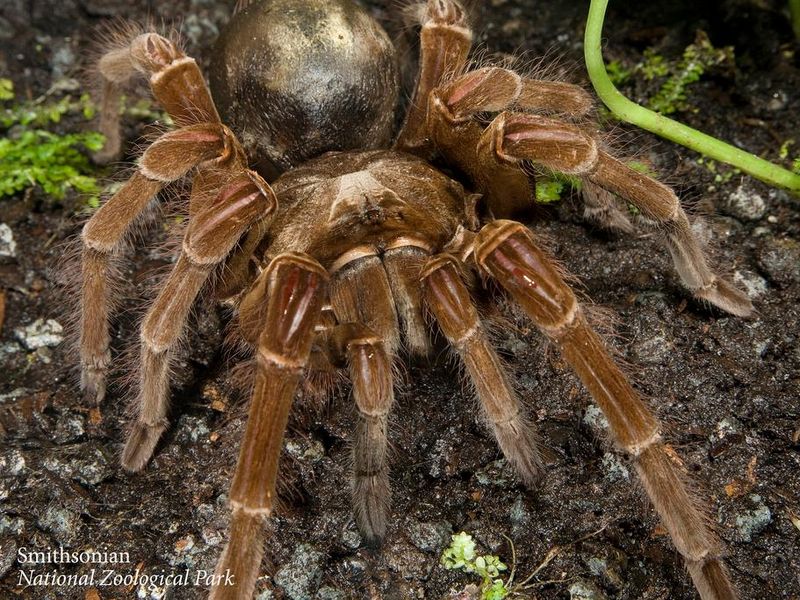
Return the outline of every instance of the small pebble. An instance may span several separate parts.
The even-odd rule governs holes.
[[[609,423],[602,411],[598,406],[591,404],[587,408],[582,421],[597,433],[606,433],[609,428]]]
[[[590,582],[580,580],[570,585],[569,590],[570,596],[570,600],[606,600],[606,595],[596,586]]]
[[[611,452],[606,452],[602,459],[602,464],[606,474],[606,478],[611,481],[622,480],[630,480],[630,473],[627,467],[623,464],[618,456]]]
[[[37,521],[38,526],[52,534],[57,542],[65,546],[72,546],[79,538],[78,534],[82,524],[80,517],[76,512],[54,505],[50,505]]]
[[[283,565],[274,576],[274,582],[282,588],[288,598],[292,600],[313,600],[313,594],[319,585],[322,577],[322,564],[324,555],[308,544],[300,544],[296,549],[289,562]]]
[[[6,223],[0,223],[0,257],[9,257],[13,258],[16,257],[16,245],[11,228]]]
[[[766,294],[768,290],[767,285],[767,281],[763,278],[755,273],[748,271],[740,271],[738,270],[734,272],[733,279],[734,283],[739,287],[743,287],[749,298],[752,300],[756,299]]]
[[[354,521],[350,520],[342,530],[341,535],[341,540],[344,546],[350,549],[354,550],[360,547],[362,540],[360,533],[355,525]]]
[[[12,449],[7,453],[1,456],[0,457],[0,475],[8,477],[16,477],[22,474],[27,469],[26,460],[20,451],[16,449]]]
[[[723,208],[726,213],[742,221],[753,221],[761,219],[765,215],[767,208],[764,198],[754,190],[748,184],[742,184],[729,196]]]
[[[793,282],[800,281],[800,243],[790,237],[771,241],[759,251],[758,262],[770,281],[783,286],[787,286]]]
[[[325,449],[322,443],[318,440],[306,438],[300,439],[287,439],[285,443],[285,448],[288,453],[299,460],[315,463],[325,457]]]
[[[342,592],[329,586],[325,586],[320,588],[315,597],[315,600],[346,600],[346,595]]]
[[[655,332],[655,334],[634,344],[632,350],[638,363],[653,364],[663,364],[672,353],[673,344],[662,332]]]
[[[771,511],[764,503],[760,495],[755,494],[751,494],[749,498],[752,508],[736,516],[736,524],[742,540],[748,542],[752,541],[753,537],[763,530],[772,520],[772,515]]]
[[[486,467],[475,472],[475,477],[479,484],[486,486],[492,485],[501,488],[505,488],[510,487],[515,484],[516,479],[512,469],[505,459],[499,459],[488,464]]]
[[[408,525],[408,534],[411,541],[418,549],[427,552],[437,552],[446,546],[449,541],[452,534],[452,525],[446,521],[435,522],[433,523],[427,522],[411,521]]]
[[[40,318],[27,326],[15,329],[15,337],[29,350],[34,350],[44,347],[55,347],[63,341],[63,328],[61,324],[52,319],[44,319]]]
[[[526,528],[529,524],[531,519],[531,514],[527,507],[521,494],[518,494],[509,511],[509,517],[512,527],[512,533],[516,536],[524,534]]]
[[[16,540],[11,540],[4,540],[0,541],[0,578],[4,577],[16,562],[18,548]]]

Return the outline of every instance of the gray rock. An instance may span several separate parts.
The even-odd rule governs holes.
[[[66,546],[72,546],[79,538],[79,530],[81,526],[80,516],[74,511],[54,505],[50,505],[40,517],[37,522],[41,528],[51,533],[57,542]]]
[[[315,597],[315,600],[345,600],[346,596],[344,592],[328,586],[320,588]]]
[[[637,362],[648,364],[662,364],[672,352],[673,344],[666,336],[663,332],[656,332],[655,334],[634,344],[632,348],[632,351]]]
[[[725,417],[717,423],[715,434],[711,435],[709,439],[713,442],[715,439],[722,439],[731,434],[742,432],[742,425],[740,421],[734,417]]]
[[[19,517],[9,517],[0,513],[0,535],[10,535],[19,536],[25,528],[25,523],[23,519]]]
[[[22,474],[27,470],[27,466],[25,458],[19,450],[15,449],[12,449],[0,455],[0,476],[9,477],[17,477]]]
[[[755,273],[748,271],[738,271],[734,271],[733,280],[736,285],[743,288],[752,301],[766,294],[768,289],[766,280]]]
[[[606,600],[607,597],[597,586],[590,582],[582,580],[580,580],[570,585],[569,590],[571,600]]]
[[[630,474],[629,470],[621,460],[618,455],[612,452],[606,452],[602,459],[602,463],[605,473],[606,478],[611,481],[617,481],[621,480],[628,481],[630,480]]]
[[[495,486],[501,488],[507,488],[516,484],[516,477],[511,467],[505,459],[499,459],[488,464],[486,467],[475,472],[475,477],[479,484],[486,486]]]
[[[63,341],[63,328],[61,324],[52,319],[44,319],[40,318],[29,325],[15,329],[15,336],[23,345],[27,350],[34,350],[44,347],[55,347]]]
[[[320,461],[325,455],[325,449],[323,444],[319,440],[308,438],[301,438],[297,439],[287,439],[284,445],[289,454],[301,461],[315,463]]]
[[[764,270],[770,281],[783,286],[788,285],[793,282],[800,281],[800,243],[790,238],[775,240],[761,248],[758,258],[759,264]]]
[[[509,517],[512,528],[512,534],[516,537],[524,534],[531,519],[531,514],[527,507],[521,494],[517,494],[514,502],[509,510]]]
[[[587,408],[582,421],[598,434],[604,434],[608,432],[609,428],[609,424],[607,419],[600,408],[594,404],[590,404]]]
[[[52,68],[52,76],[55,82],[62,79],[74,69],[76,57],[75,53],[68,40],[64,40],[55,44],[50,61]]]
[[[428,552],[437,552],[446,546],[452,534],[452,526],[448,521],[430,522],[421,522],[412,520],[408,524],[408,531],[409,537],[414,546],[423,551]]]
[[[763,530],[772,520],[772,514],[770,510],[764,503],[760,495],[755,494],[751,494],[749,498],[752,508],[736,516],[736,525],[742,540],[748,542],[752,541],[753,537]]]
[[[199,442],[207,442],[210,431],[204,418],[196,417],[189,415],[181,415],[178,420],[176,437],[179,441],[195,443]]]
[[[16,257],[16,245],[11,228],[6,223],[0,223],[0,257],[9,257],[13,258]]]
[[[724,206],[724,211],[728,214],[742,221],[752,221],[760,219],[765,215],[767,209],[765,199],[760,195],[747,184],[742,184],[729,196]]]
[[[344,546],[352,550],[359,548],[362,542],[362,537],[355,524],[351,519],[342,530],[341,535],[341,540]]]
[[[67,412],[60,412],[54,428],[53,441],[59,444],[64,444],[76,441],[84,435],[85,431],[83,417],[79,415],[71,414]]]
[[[12,566],[16,563],[18,546],[15,540],[11,539],[0,540],[0,578],[4,578]]]
[[[322,576],[322,567],[324,555],[309,544],[301,544],[296,549],[289,562],[282,566],[274,576],[274,582],[279,585],[291,600],[312,600],[314,594],[320,583]]]

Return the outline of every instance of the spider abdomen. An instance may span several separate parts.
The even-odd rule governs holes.
[[[395,50],[386,33],[372,17],[350,0],[261,0],[235,15],[222,34],[215,50],[210,72],[212,94],[224,121],[236,132],[259,171],[269,178],[325,151],[385,147],[392,135],[393,115],[398,93],[398,77]]]

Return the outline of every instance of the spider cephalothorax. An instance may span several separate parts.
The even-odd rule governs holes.
[[[581,178],[587,210],[611,223],[628,222],[615,206],[617,194],[639,210],[644,224],[663,233],[681,279],[695,296],[739,316],[753,310],[746,297],[711,270],[676,196],[669,188],[615,160],[580,122],[592,105],[585,91],[570,84],[530,79],[498,66],[469,70],[471,34],[457,0],[428,0],[422,16],[420,74],[404,125],[390,144],[398,81],[393,50],[381,27],[351,1],[264,0],[246,5],[222,36],[213,72],[216,106],[195,62],[155,32],[139,35],[104,56],[100,63],[109,96],[136,70],[148,73],[154,94],[177,124],[144,150],[137,172],[84,226],[81,340],[82,384],[90,399],[102,400],[109,361],[108,278],[112,260],[135,220],[163,187],[192,173],[186,233],[174,266],[142,323],[137,417],[124,449],[122,465],[135,472],[147,463],[168,423],[169,365],[192,304],[202,292],[234,301],[240,337],[252,347],[257,363],[246,431],[230,492],[231,536],[217,568],[235,583],[212,587],[213,598],[243,598],[251,595],[263,552],[263,522],[273,509],[278,457],[293,397],[304,372],[347,373],[359,415],[353,446],[353,497],[358,525],[367,540],[379,540],[385,533],[389,502],[387,422],[394,396],[392,363],[404,352],[426,354],[432,328],[439,329],[465,365],[486,419],[505,455],[525,483],[532,486],[542,468],[535,429],[482,325],[467,283],[492,277],[561,351],[605,413],[617,448],[630,455],[646,490],[682,556],[703,599],[736,597],[720,557],[720,548],[684,482],[685,477],[662,443],[659,423],[642,402],[590,324],[563,274],[522,223],[505,219],[530,205],[535,182],[532,165]],[[116,112],[106,109],[103,122],[111,135]],[[439,168],[461,176],[457,182]]]

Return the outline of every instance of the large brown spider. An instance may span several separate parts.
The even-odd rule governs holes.
[[[478,274],[495,279],[560,350],[606,415],[618,449],[631,456],[647,492],[704,599],[729,599],[737,596],[720,558],[721,548],[685,482],[686,476],[665,450],[657,423],[591,326],[563,274],[525,226],[509,218],[531,206],[535,167],[580,177],[588,212],[624,221],[614,204],[616,193],[637,208],[653,228],[663,232],[681,280],[695,296],[736,315],[747,316],[753,308],[745,296],[712,271],[673,190],[608,155],[583,119],[593,102],[577,85],[526,78],[499,66],[470,70],[471,33],[458,0],[429,0],[421,12],[421,65],[415,93],[399,135],[392,136],[399,86],[395,50],[381,26],[350,0],[264,0],[242,3],[220,40],[210,73],[213,98],[195,61],[158,33],[141,34],[103,55],[98,67],[106,82],[103,121],[112,152],[118,147],[118,88],[137,71],[148,74],[154,95],[177,125],[147,147],[133,176],[84,226],[81,340],[82,385],[89,399],[103,400],[109,359],[109,276],[113,257],[140,215],[162,188],[192,173],[188,225],[177,261],[142,323],[137,417],[122,454],[123,467],[134,472],[144,468],[166,427],[171,360],[191,307],[201,292],[234,301],[241,337],[255,349],[257,365],[246,431],[230,492],[230,538],[216,569],[218,574],[230,573],[235,584],[212,587],[212,598],[243,598],[251,596],[263,554],[263,524],[273,508],[278,459],[293,398],[304,371],[330,373],[346,368],[360,415],[353,445],[353,498],[357,523],[367,541],[379,540],[385,533],[389,500],[386,421],[393,401],[393,364],[404,349],[420,356],[430,350],[426,311],[462,359],[502,451],[526,484],[533,484],[542,470],[536,432],[480,322],[472,297]],[[459,183],[434,165],[459,175]]]

